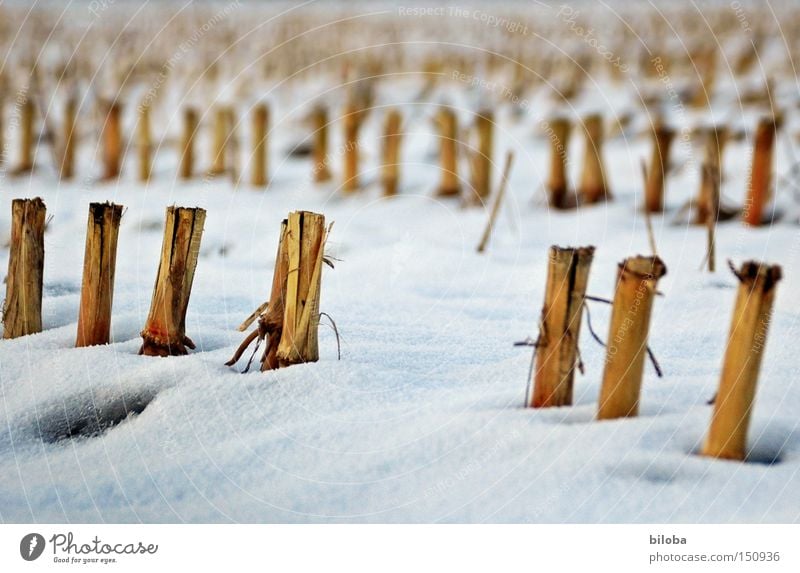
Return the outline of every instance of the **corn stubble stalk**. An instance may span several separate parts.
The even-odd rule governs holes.
[[[198,114],[196,110],[192,108],[186,108],[183,115],[184,121],[184,127],[182,137],[181,156],[179,172],[181,179],[187,180],[192,178],[194,171],[194,140],[198,127]]]
[[[267,136],[269,117],[269,111],[266,104],[258,104],[253,111],[252,125],[253,131],[253,148],[251,184],[257,187],[263,187],[267,185]]]
[[[108,180],[116,178],[120,175],[123,147],[121,127],[121,105],[116,102],[107,102],[106,108],[105,120],[103,126],[103,160],[104,166],[103,179]]]
[[[613,304],[607,346],[607,351],[599,404],[598,419],[612,419],[637,415],[647,347],[647,342],[652,306],[655,297],[658,280],[666,274],[666,265],[657,257],[636,256],[619,263],[617,284]]]
[[[472,192],[467,202],[474,205],[484,205],[490,194],[493,146],[493,113],[488,110],[483,110],[477,114],[475,122],[478,136],[478,148],[472,159]]]
[[[150,122],[150,106],[144,103],[139,110],[139,119],[137,127],[138,148],[139,160],[139,181],[144,182],[149,181],[151,173],[151,160],[152,148]]]
[[[763,352],[765,347],[776,287],[782,276],[781,266],[772,266],[753,261],[744,263],[738,271],[731,269],[740,281],[717,395],[708,436],[702,450],[702,455],[725,459],[744,460],[746,456],[747,434]]]
[[[15,199],[12,203],[12,222],[8,272],[6,280],[6,296],[3,308],[4,338],[9,339],[40,332],[42,328],[41,314],[42,300],[44,253],[44,234],[46,219],[46,206],[40,198],[32,199]]]
[[[186,348],[195,349],[195,344],[185,335],[185,319],[201,241],[206,212],[200,208],[184,208],[171,206],[166,209],[166,223],[159,267],[147,322],[141,333],[143,344],[138,353],[151,356],[174,356],[187,354]]]
[[[358,138],[358,134],[361,122],[362,112],[353,102],[346,107],[343,119],[345,148],[344,146],[344,159],[343,190],[347,193],[351,193],[359,190],[359,170],[358,165],[359,161]]]
[[[257,328],[248,335],[226,365],[233,366],[241,357],[250,344],[257,339],[256,352],[261,342],[266,342],[260,361],[261,372],[300,363],[317,361],[319,357],[317,334],[320,314],[319,309],[322,267],[324,260],[324,248],[330,228],[326,229],[324,216],[306,211],[292,212],[282,223],[270,297],[266,310],[259,316]]]
[[[725,219],[729,217],[728,213],[721,211],[719,188],[722,177],[722,156],[728,133],[724,127],[708,129],[705,135],[705,152],[704,163],[701,176],[701,184],[696,204],[695,224],[710,225],[709,219]]]
[[[440,151],[441,180],[438,190],[438,196],[458,196],[461,190],[461,186],[458,174],[458,157],[457,153],[458,133],[457,119],[455,114],[450,108],[442,107],[437,114],[437,122],[439,129]]]
[[[748,195],[743,212],[743,219],[746,224],[752,226],[759,226],[763,223],[765,205],[769,199],[771,191],[771,182],[774,159],[774,145],[777,126],[776,118],[766,118],[759,121],[755,136],[753,157],[749,183]]]
[[[328,125],[327,110],[320,105],[315,107],[312,111],[311,118],[314,132],[312,155],[314,164],[313,167],[313,179],[315,183],[322,183],[331,180],[332,176],[329,168],[328,145]]]
[[[110,331],[118,234],[123,210],[123,206],[110,203],[90,203],[89,210],[80,304],[77,332],[76,347],[106,344],[110,341]]]
[[[77,99],[73,96],[69,96],[65,102],[63,125],[62,146],[62,158],[60,172],[60,179],[67,180],[74,178],[74,171],[75,157],[77,142],[76,128],[77,112]]]
[[[231,127],[232,110],[230,110],[226,107],[221,106],[216,109],[214,119],[214,129],[212,141],[212,165],[209,171],[209,175],[216,176],[226,173],[228,140],[230,135]]]
[[[29,172],[33,169],[34,163],[34,149],[35,141],[34,134],[35,108],[33,100],[30,96],[26,96],[20,107],[20,157],[18,165],[14,170],[14,174],[21,174]]]
[[[571,126],[568,118],[558,117],[549,122],[551,148],[549,177],[546,185],[551,206],[557,209],[563,209],[573,207],[573,202],[569,200],[568,195],[567,160]]]
[[[392,196],[397,194],[399,178],[400,162],[400,150],[402,138],[401,130],[402,118],[399,110],[393,109],[387,114],[385,123],[383,143],[383,162],[381,174],[384,196]]]
[[[578,345],[582,313],[594,247],[564,248],[552,246],[549,252],[547,283],[540,321],[540,333],[536,345],[532,381],[533,392],[529,390],[527,406],[536,408],[572,405],[575,368],[578,360]]]
[[[663,124],[659,119],[653,124],[653,143],[651,159],[647,175],[645,190],[645,210],[649,213],[659,213],[663,211],[664,206],[665,184],[671,146],[675,135],[674,130]]]
[[[585,203],[597,203],[611,198],[607,183],[602,155],[603,137],[603,128],[602,117],[596,113],[585,118],[583,122],[586,137],[584,161],[579,192]]]

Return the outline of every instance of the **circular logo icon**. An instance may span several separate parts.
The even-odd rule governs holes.
[[[40,557],[44,550],[45,546],[45,539],[41,534],[35,533],[29,533],[23,537],[20,543],[20,553],[23,559],[27,561],[33,561]]]

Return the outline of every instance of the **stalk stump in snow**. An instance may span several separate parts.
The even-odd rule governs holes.
[[[259,316],[257,328],[248,335],[228,362],[228,366],[234,365],[253,341],[266,342],[260,361],[260,370],[265,371],[300,363],[317,361],[319,357],[317,334],[320,314],[319,309],[322,265],[324,261],[324,247],[329,229],[326,229],[324,216],[306,211],[292,212],[282,224],[269,302],[265,311]]]
[[[46,219],[46,206],[40,198],[32,199],[15,199],[12,203],[12,222],[8,272],[6,280],[6,296],[3,309],[4,338],[9,339],[40,332],[42,328],[41,310],[42,306],[44,251],[44,234]]]
[[[362,112],[355,104],[351,103],[346,107],[343,119],[344,133],[344,162],[343,189],[347,194],[359,190],[359,161],[358,134],[361,122]]]
[[[29,172],[33,169],[34,163],[35,139],[34,134],[35,112],[35,108],[33,100],[30,95],[24,95],[25,99],[20,106],[20,121],[19,125],[20,147],[20,157],[18,165],[14,170],[14,174],[21,174]]]
[[[743,209],[743,219],[746,224],[752,226],[762,225],[764,214],[764,209],[770,197],[772,172],[774,163],[774,145],[777,126],[776,118],[764,118],[759,122],[755,136],[754,147],[751,170],[749,180],[748,196]]]
[[[549,253],[548,272],[545,299],[540,318],[540,331],[535,350],[535,357],[532,381],[533,391],[528,393],[530,407],[566,406],[572,404],[574,374],[578,358],[578,345],[582,314],[589,273],[594,251],[594,246],[575,248],[560,248],[552,245]]]
[[[401,128],[402,118],[400,113],[397,109],[393,109],[388,112],[385,122],[383,144],[383,162],[381,174],[384,192],[384,196],[394,196],[397,192],[398,187],[400,164]]]
[[[456,196],[460,194],[461,186],[458,175],[458,155],[457,151],[458,135],[457,117],[451,109],[442,106],[437,115],[440,145],[440,156],[441,180],[438,190],[438,196]]]
[[[734,272],[740,281],[728,339],[718,392],[715,401],[709,433],[702,451],[703,455],[726,459],[745,460],[747,435],[760,367],[769,327],[776,286],[782,274],[780,265],[771,266],[752,261],[743,264],[740,270]]]
[[[77,116],[77,101],[76,97],[71,95],[65,101],[62,138],[62,153],[60,171],[60,179],[65,180],[73,179],[74,174],[75,157],[77,142],[76,126]]]
[[[209,171],[209,175],[214,176],[222,175],[226,173],[227,165],[227,158],[228,142],[232,127],[231,123],[232,115],[232,110],[220,105],[215,111],[214,122],[214,129],[212,141],[212,165]]]
[[[550,156],[550,167],[548,179],[546,184],[550,205],[557,209],[564,209],[574,206],[568,197],[568,186],[567,169],[568,147],[571,129],[570,121],[566,118],[558,117],[548,122],[550,145],[551,149]]]
[[[674,130],[664,124],[660,120],[656,120],[653,127],[653,144],[650,164],[647,173],[645,192],[645,210],[649,213],[659,213],[663,211],[667,169],[669,164],[669,156],[671,147],[675,134]]]
[[[112,203],[90,203],[89,210],[79,315],[78,320],[76,347],[106,344],[110,341],[110,330],[118,233],[122,215],[123,207]]]
[[[182,137],[180,168],[179,172],[181,179],[187,180],[192,178],[194,171],[194,140],[198,127],[198,115],[196,110],[192,108],[186,108],[183,115],[184,121],[184,127]]]
[[[149,181],[151,173],[152,149],[150,122],[150,108],[147,103],[140,105],[137,129],[139,164],[139,182],[145,182]]]
[[[200,208],[184,208],[171,206],[166,209],[166,223],[159,267],[147,322],[141,333],[143,344],[139,353],[151,356],[171,356],[188,354],[186,348],[195,349],[194,343],[185,335],[185,319],[200,246],[206,212]]]
[[[258,187],[263,187],[267,185],[267,135],[269,119],[269,111],[266,104],[259,104],[254,108],[252,122],[253,136],[253,151],[252,164],[251,185]]]
[[[492,111],[482,110],[477,114],[475,122],[478,139],[478,148],[472,158],[472,192],[467,203],[475,205],[484,205],[490,194],[492,167],[493,139],[493,130],[494,124]]]
[[[104,166],[103,179],[108,180],[113,179],[118,177],[120,173],[122,160],[123,147],[121,127],[121,105],[117,102],[111,102],[106,104],[106,113],[103,128],[103,160]]]
[[[666,265],[657,257],[636,256],[619,263],[616,290],[613,302],[598,414],[598,419],[610,419],[637,415],[645,358],[647,354],[647,342],[652,305],[655,297],[658,280],[666,274]]]
[[[594,114],[585,118],[583,122],[585,133],[585,144],[584,161],[579,192],[585,203],[594,203],[610,199],[610,193],[608,189],[602,155],[603,137],[603,128],[602,117],[598,114]]]
[[[329,167],[328,146],[328,122],[327,111],[323,106],[319,105],[312,110],[311,117],[314,135],[312,151],[313,163],[313,179],[315,183],[321,183],[329,181],[332,177]]]

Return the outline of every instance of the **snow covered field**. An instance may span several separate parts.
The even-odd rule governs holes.
[[[580,349],[587,373],[576,378],[574,407],[535,410],[522,408],[532,353],[512,343],[537,334],[549,245],[596,245],[588,293],[611,298],[618,261],[649,250],[641,206],[640,159],[650,157],[650,143],[640,111],[633,128],[609,137],[604,152],[614,202],[562,212],[547,209],[541,188],[549,161],[549,141],[540,127],[554,107],[544,99],[527,102],[518,117],[507,104],[496,112],[495,182],[506,150],[516,154],[506,202],[487,253],[475,254],[488,211],[433,197],[439,176],[434,117],[439,102],[455,104],[466,126],[483,88],[451,73],[424,102],[410,100],[424,85],[413,76],[384,83],[360,136],[364,190],[346,198],[336,186],[310,184],[311,160],[287,153],[308,133],[300,121],[324,85],[271,91],[270,187],[263,191],[221,180],[176,181],[177,155],[172,148],[159,149],[153,178],[147,186],[136,182],[133,152],[119,182],[103,183],[85,178],[96,171],[94,142],[83,146],[78,180],[65,184],[48,165],[28,177],[4,177],[0,205],[0,233],[9,232],[11,198],[42,196],[52,219],[46,234],[44,332],[0,343],[0,520],[7,522],[793,522],[800,520],[800,391],[796,343],[800,313],[800,230],[794,217],[754,230],[735,220],[717,227],[718,272],[704,271],[705,229],[674,222],[683,203],[697,192],[700,145],[676,141],[672,160],[680,168],[668,180],[666,213],[653,218],[659,254],[669,268],[654,307],[650,343],[665,373],[660,380],[648,363],[638,418],[594,422],[605,353],[583,328]],[[332,329],[320,328],[321,361],[271,372],[242,374],[223,365],[243,338],[236,326],[268,297],[281,219],[297,208],[317,211],[335,223],[327,250],[339,261],[322,276],[322,310],[334,317],[341,335],[341,361]],[[765,260],[783,266],[752,419],[748,463],[718,461],[695,455],[707,431],[738,282],[723,261]],[[203,206],[208,213],[187,319],[187,333],[198,346],[189,356],[163,359],[137,355],[157,269],[166,205]],[[107,200],[126,205],[119,240],[112,331],[112,345],[74,349],[88,202]],[[406,119],[400,196],[383,199],[378,183],[379,136],[386,108],[399,104]],[[725,149],[723,194],[736,204],[743,203],[756,113],[731,107],[724,117],[748,134]],[[569,111],[575,117],[601,110],[609,126],[617,113],[636,110],[619,88],[598,84]],[[794,141],[781,134],[777,146],[779,175],[792,166]],[[602,339],[608,335],[608,306],[591,305],[592,324]],[[576,132],[570,152],[572,181],[577,181],[584,141]],[[127,408],[141,412],[100,433],[92,429]],[[177,107],[159,124],[162,138],[180,131]],[[696,126],[708,118],[671,110],[674,124]],[[332,126],[332,150],[342,147],[339,122]],[[791,214],[787,193],[778,188],[778,202]],[[8,245],[0,249],[0,269],[7,265]],[[777,93],[791,96],[797,88],[788,83]],[[338,176],[342,158],[334,155],[332,168]],[[796,129],[795,117],[787,117],[788,134]],[[64,439],[70,428],[87,435]]]

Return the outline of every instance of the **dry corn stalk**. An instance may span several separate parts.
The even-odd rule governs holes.
[[[313,166],[313,182],[320,183],[328,181],[332,178],[328,163],[329,163],[328,150],[328,127],[327,110],[320,105],[315,107],[312,111],[312,123],[314,131],[314,140],[312,152],[314,165]]]
[[[342,187],[345,192],[353,192],[359,189],[359,166],[358,132],[361,124],[362,112],[353,102],[347,105],[343,119],[344,133],[344,170],[343,183]]]
[[[584,118],[583,124],[585,132],[585,151],[583,168],[579,192],[586,203],[593,203],[610,199],[610,193],[608,189],[602,155],[603,135],[603,128],[602,117],[597,113]]]
[[[104,166],[103,179],[113,179],[119,176],[121,167],[123,147],[121,128],[121,105],[117,101],[106,103],[106,112],[105,121],[103,127],[103,156]]]
[[[438,191],[439,196],[456,196],[460,194],[461,186],[458,174],[457,155],[458,131],[456,114],[450,109],[443,106],[437,114],[437,122],[439,127],[441,180]]]
[[[571,127],[568,118],[556,117],[548,123],[548,134],[551,144],[549,177],[546,185],[551,206],[558,209],[568,208],[574,206],[568,198],[568,190],[567,167],[568,149]]]
[[[196,110],[192,108],[186,108],[184,111],[184,127],[182,139],[180,166],[180,178],[186,180],[191,179],[194,172],[194,140],[198,126],[198,115]]]
[[[765,118],[760,121],[756,130],[751,171],[749,181],[748,197],[743,210],[744,222],[751,226],[757,226],[762,224],[764,216],[764,208],[769,199],[771,192],[771,181],[774,162],[774,145],[777,126],[775,118]]]
[[[472,192],[468,202],[475,205],[483,205],[488,198],[490,194],[492,167],[493,137],[493,113],[488,110],[483,110],[476,115],[476,128],[478,139],[478,148],[472,159]]]
[[[572,405],[574,373],[578,358],[578,345],[582,313],[594,247],[564,248],[552,246],[549,252],[548,272],[545,299],[540,318],[540,332],[536,345],[532,381],[533,391],[528,393],[530,408]]]
[[[728,131],[723,127],[709,129],[705,134],[705,155],[701,178],[701,184],[696,207],[695,224],[709,225],[709,217],[715,220],[718,218],[722,219],[727,218],[726,214],[721,212],[720,205],[719,187],[722,179],[721,160]]]
[[[141,333],[143,344],[139,353],[154,356],[187,355],[187,348],[194,349],[195,345],[185,334],[185,319],[197,261],[206,213],[202,208],[184,208],[171,206],[166,209],[166,223],[159,267],[147,322]]]
[[[304,362],[317,361],[319,356],[317,337],[322,265],[324,261],[324,247],[330,228],[326,229],[324,216],[306,211],[292,212],[282,224],[269,303],[265,311],[259,316],[257,328],[246,337],[233,356],[226,364],[231,366],[236,363],[250,344],[257,339],[256,352],[261,341],[265,341],[265,347],[259,363],[262,371],[270,370]]]
[[[122,215],[123,207],[112,203],[90,203],[89,210],[79,315],[78,320],[76,347],[106,344],[110,341],[110,332],[118,233]]]
[[[151,160],[152,148],[150,124],[150,107],[144,102],[139,109],[139,119],[137,129],[138,144],[139,164],[139,181],[144,182],[149,181],[151,173]]]
[[[209,175],[216,176],[226,173],[227,167],[227,157],[228,142],[232,128],[232,110],[220,105],[215,111],[214,122],[214,131],[212,141],[213,146],[212,151],[212,165],[209,171]]]
[[[384,196],[392,196],[397,193],[400,167],[400,149],[402,138],[401,129],[402,117],[398,109],[391,109],[386,117],[383,142],[383,151],[382,180],[384,191]]]
[[[3,309],[4,335],[6,339],[41,332],[42,328],[41,312],[42,300],[44,253],[44,234],[46,218],[46,206],[40,198],[32,199],[15,199],[12,203],[12,222],[8,272],[6,280],[6,296]]]
[[[31,171],[34,165],[34,153],[35,141],[34,134],[35,108],[33,100],[30,96],[26,96],[20,107],[20,157],[19,162],[14,171],[15,174],[22,174]]]
[[[659,119],[653,124],[653,143],[651,159],[647,175],[647,180],[645,188],[645,210],[650,213],[658,213],[663,211],[664,205],[665,183],[667,170],[669,162],[669,153],[675,133],[672,129],[663,124]]]
[[[253,148],[251,185],[259,187],[264,187],[267,183],[267,135],[269,119],[269,111],[266,104],[259,104],[253,111]]]
[[[657,257],[636,256],[619,263],[616,290],[613,302],[606,357],[598,414],[598,419],[610,419],[637,415],[645,359],[647,352],[647,342],[652,305],[655,297],[658,280],[666,274],[666,265]]]
[[[727,459],[743,460],[746,456],[747,434],[763,352],[765,347],[777,282],[781,279],[781,267],[751,261],[743,264],[739,271],[732,269],[740,282],[729,334],[721,376],[709,433],[702,451],[703,455]]]
[[[74,175],[75,154],[77,141],[76,127],[77,113],[77,99],[73,96],[68,96],[65,102],[63,125],[62,148],[62,158],[60,172],[61,179],[66,180],[72,179]]]

